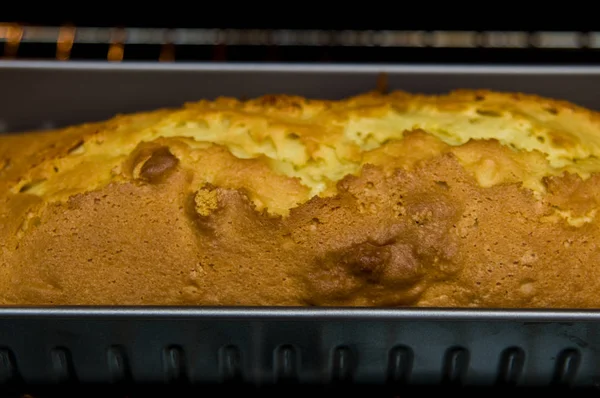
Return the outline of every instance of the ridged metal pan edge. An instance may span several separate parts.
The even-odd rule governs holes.
[[[600,313],[591,311],[398,309],[331,308],[4,308],[0,309],[0,384],[23,383],[75,384],[156,383],[216,384],[245,383],[258,386],[296,383],[308,385],[361,384],[403,386],[419,385],[596,387],[599,382]]]
[[[386,384],[598,386],[600,382],[600,312],[575,310],[306,308],[237,308],[75,307],[13,308],[0,308],[0,383],[120,383],[124,382],[195,383],[217,383],[244,382],[256,385],[279,383],[365,383]],[[600,67],[491,67],[427,65],[368,65],[184,64],[69,62],[0,62],[0,75],[4,95],[0,100],[0,124],[11,131],[99,119],[114,113],[174,105],[185,101],[220,95],[250,96],[278,92],[309,96],[337,98],[374,88],[378,74],[386,72],[390,88],[431,93],[461,88],[483,88],[522,91],[563,98],[599,110]]]

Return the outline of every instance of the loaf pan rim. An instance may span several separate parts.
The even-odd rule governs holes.
[[[120,62],[98,61],[61,61],[45,60],[41,61],[19,60],[0,60],[0,71],[6,69],[84,70],[128,71],[203,72],[262,72],[266,73],[283,72],[296,73],[300,72],[315,73],[375,73],[380,72],[409,74],[414,73],[443,74],[451,73],[458,74],[515,74],[550,75],[559,74],[596,75],[600,74],[600,66],[578,65],[539,65],[517,64],[508,65],[500,64],[481,65],[477,64],[437,64],[431,63],[409,64],[398,63],[392,64],[367,64],[345,63],[334,64],[259,62],[186,62],[164,63],[152,61],[132,61]]]
[[[0,318],[38,318],[42,317],[59,318],[102,318],[151,319],[155,318],[180,319],[238,319],[249,318],[277,320],[387,320],[394,321],[420,320],[485,321],[552,322],[566,323],[579,322],[600,322],[600,311],[592,309],[540,309],[524,308],[520,309],[492,308],[447,308],[425,307],[414,308],[318,307],[241,307],[225,306],[221,307],[199,306],[58,306],[36,307],[13,306],[11,307],[0,307]]]
[[[415,319],[424,320],[468,320],[542,322],[561,322],[600,321],[600,311],[585,309],[524,309],[404,308],[347,308],[325,307],[200,307],[192,306],[178,307],[170,306],[166,307],[144,306],[137,307],[121,306],[46,306],[42,307],[20,306],[0,307],[0,318],[25,318],[29,317],[74,318],[86,317],[99,318],[167,318],[171,319],[186,318],[236,318],[305,319],[343,319],[372,320],[376,319],[405,320]],[[0,71],[17,69],[40,70],[121,71],[203,72],[317,73],[362,73],[441,74],[463,74],[486,75],[490,74],[551,75],[600,75],[600,66],[558,65],[509,65],[435,64],[431,63],[415,64],[354,64],[350,63],[334,64],[288,63],[267,62],[263,63],[249,62],[186,62],[164,63],[149,61],[110,62],[106,61],[0,60]]]

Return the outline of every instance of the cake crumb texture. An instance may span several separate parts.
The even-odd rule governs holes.
[[[270,95],[243,101],[231,98],[198,101],[176,108],[116,116],[112,119],[50,131],[13,134],[0,137],[0,305],[112,305],[401,306],[539,308],[600,308],[600,238],[598,218],[600,195],[600,119],[598,113],[567,102],[525,94],[462,90],[436,96],[395,92],[388,94],[368,93],[337,101],[316,100],[287,95]]]

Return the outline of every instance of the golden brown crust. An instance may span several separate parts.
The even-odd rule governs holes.
[[[290,96],[267,96],[247,101],[225,98],[188,104],[185,108],[119,116],[111,120],[48,132],[13,135],[0,140],[0,302],[10,305],[105,304],[130,305],[320,305],[486,307],[600,307],[600,273],[594,265],[600,258],[600,232],[596,214],[600,199],[600,119],[598,114],[569,103],[529,95],[483,91],[460,91],[440,96],[370,93],[340,101],[319,101]]]

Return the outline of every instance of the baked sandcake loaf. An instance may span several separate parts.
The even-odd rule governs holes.
[[[481,91],[459,91],[435,97],[398,92],[387,94],[369,93],[338,101],[315,100],[278,94],[244,101],[228,98],[190,103],[181,108],[118,116],[105,122],[88,124],[47,132],[8,135],[0,138],[0,305],[234,305],[505,307],[600,308],[600,173],[600,115],[570,103],[530,95]]]

